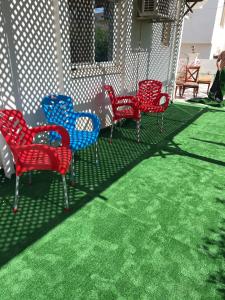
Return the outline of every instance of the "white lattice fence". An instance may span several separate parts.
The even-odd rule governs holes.
[[[168,23],[164,22],[144,22],[137,19],[134,11],[137,10],[137,0],[133,4],[129,2],[128,7],[128,15],[129,15],[127,24],[128,28],[126,54],[126,70],[125,89],[131,92],[136,91],[138,81],[149,78],[163,81],[165,89],[174,77],[176,66],[177,55],[179,48],[180,33],[182,25],[182,21],[184,6],[184,2],[183,0],[178,13],[178,5],[181,1],[171,1],[170,9],[173,13],[174,22]],[[163,29],[165,24],[170,24],[170,30],[168,38],[168,45],[163,45]],[[148,35],[150,31],[152,35]]]
[[[13,38],[14,55],[16,60],[18,87],[20,95],[20,104],[27,120],[33,125],[37,122],[40,122],[40,103],[43,96],[51,92],[58,92],[58,70],[56,54],[56,42],[54,24],[54,12],[52,2],[51,0],[36,0],[31,1],[23,0],[8,0],[9,7],[7,7],[11,23],[11,34]]]
[[[109,101],[102,89],[103,84],[110,84],[114,86],[116,93],[135,93],[137,84],[139,80],[148,78],[162,80],[165,86],[171,81],[175,72],[182,20],[183,0],[173,0],[163,2],[167,6],[159,8],[161,10],[170,9],[171,18],[176,14],[176,22],[168,26],[156,22],[150,23],[137,20],[137,0],[132,1],[126,0],[97,0],[93,1],[71,0],[0,0],[0,106],[14,108],[22,110],[28,123],[33,126],[45,121],[40,105],[41,100],[44,95],[51,93],[63,92],[73,97],[75,110],[94,112],[101,118],[103,127],[110,124],[112,115]],[[108,46],[107,61],[100,61],[96,54],[96,23],[99,17],[99,30],[108,28]],[[170,36],[164,31],[164,27],[171,28]],[[166,42],[161,39],[166,36]]]
[[[3,17],[2,0],[0,3],[0,58],[0,107],[14,108],[16,107],[15,100],[15,93],[13,89],[13,85],[14,83],[12,79],[13,79],[10,61],[10,57],[8,41],[7,36],[7,28],[6,19],[4,15]]]

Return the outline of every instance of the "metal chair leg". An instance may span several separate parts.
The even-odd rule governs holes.
[[[111,126],[110,140],[110,145],[112,142],[113,130],[114,124],[113,122]]]
[[[197,87],[196,90],[196,98],[197,98],[199,90],[199,87]]]
[[[29,182],[29,185],[33,184],[32,183],[32,176],[31,172],[28,173],[29,179],[28,178]]]
[[[95,152],[96,164],[98,164],[98,142],[96,142],[95,147]]]
[[[70,174],[70,183],[73,187],[75,184],[75,152],[72,152],[72,158],[70,168],[71,169]]]
[[[157,113],[157,123],[159,126],[159,113]]]
[[[140,141],[140,131],[141,119],[140,119],[138,120],[137,121],[137,140],[139,144]]]
[[[162,132],[163,131],[164,119],[164,113],[162,113],[161,116],[161,126],[160,131]]]
[[[64,205],[64,209],[67,210],[69,209],[69,202],[67,190],[66,179],[65,175],[62,175],[63,184],[64,194],[65,203]]]
[[[15,196],[13,208],[13,212],[16,213],[18,209],[19,192],[19,181],[20,177],[18,176],[16,176],[16,181]]]

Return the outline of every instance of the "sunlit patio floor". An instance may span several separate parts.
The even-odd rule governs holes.
[[[165,128],[161,134],[154,115],[143,115],[141,130],[141,144],[136,143],[135,123],[126,122],[115,130],[112,146],[109,142],[109,129],[103,131],[99,143],[99,165],[95,164],[94,147],[78,153],[76,167],[76,187],[69,187],[71,210],[68,214],[62,210],[63,194],[61,179],[59,175],[49,172],[38,172],[33,175],[33,184],[29,187],[27,175],[23,176],[21,182],[19,210],[16,216],[10,211],[13,199],[15,179],[6,179],[1,172],[0,180],[0,299],[101,299],[105,300],[116,299],[147,299],[222,299],[225,295],[225,110],[183,104],[171,104],[165,116]]]

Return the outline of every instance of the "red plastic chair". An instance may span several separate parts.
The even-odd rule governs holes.
[[[13,154],[16,167],[16,186],[13,210],[16,214],[18,208],[19,186],[19,179],[22,174],[33,170],[50,170],[58,172],[62,175],[64,189],[65,203],[65,209],[69,209],[69,204],[67,190],[65,175],[69,168],[72,156],[71,150],[69,148],[70,141],[68,133],[63,127],[55,125],[41,126],[32,128],[28,128],[21,112],[17,110],[0,110],[0,130],[9,146]],[[33,144],[33,139],[36,134],[45,131],[55,131],[62,136],[62,146],[56,148],[41,144]]]
[[[114,122],[121,121],[119,120],[126,119],[132,119],[136,120],[137,124],[137,135],[138,143],[140,140],[140,121],[141,117],[139,108],[138,107],[138,102],[136,97],[132,96],[115,96],[115,93],[113,87],[109,85],[104,85],[104,88],[107,92],[109,96],[111,102],[113,114],[113,122],[111,127],[110,142],[111,143],[112,143],[112,139]]]
[[[158,115],[160,112],[162,117],[161,124],[161,132],[163,128],[163,121],[164,113],[168,107],[170,98],[168,93],[163,93],[161,92],[162,86],[162,82],[155,80],[143,80],[138,83],[139,87],[137,94],[137,96],[139,103],[139,108],[141,112],[144,112],[157,113],[157,122],[158,120]],[[165,101],[164,103],[160,103],[161,97],[165,97]]]

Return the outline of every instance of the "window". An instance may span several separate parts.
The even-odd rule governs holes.
[[[114,59],[115,49],[115,35],[116,29],[115,27],[117,23],[115,9],[116,4],[114,0],[69,0],[70,24],[70,40],[71,58],[72,64],[92,64],[104,62],[112,62]]]

